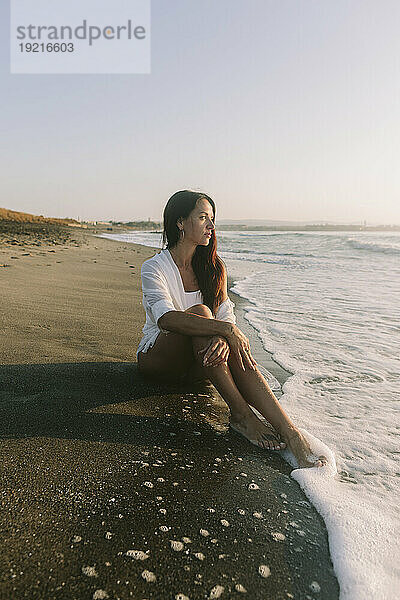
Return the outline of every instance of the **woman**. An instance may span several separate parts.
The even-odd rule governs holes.
[[[230,408],[230,426],[254,444],[270,450],[280,450],[288,446],[302,467],[321,466],[326,463],[325,457],[312,458],[309,444],[283,410],[259,370],[251,352],[248,339],[237,326],[232,304],[227,293],[227,275],[225,265],[216,252],[217,247],[215,231],[215,204],[207,194],[187,190],[174,193],[164,209],[163,251],[142,263],[141,271],[144,307],[146,311],[146,323],[143,329],[144,334],[137,350],[139,370],[145,375],[175,382],[191,370],[212,382]],[[272,426],[265,425],[249,407],[254,406]]]

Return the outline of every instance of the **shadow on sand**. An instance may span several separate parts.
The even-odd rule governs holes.
[[[246,440],[228,429],[229,412],[226,405],[205,382],[174,385],[153,383],[138,374],[136,363],[96,363],[16,365],[0,366],[0,426],[3,493],[0,528],[3,532],[0,596],[10,598],[91,598],[150,599],[189,598],[193,600],[210,597],[263,599],[314,598],[312,582],[321,588],[315,597],[332,600],[338,598],[338,587],[329,555],[327,537],[323,522],[290,475],[290,468],[279,456],[250,445]],[[127,551],[135,549],[146,553],[146,560],[134,560]]]
[[[0,437],[50,436],[86,440],[147,444],[154,442],[155,432],[158,437],[158,443],[170,442],[169,427],[175,431],[179,424],[185,423],[190,435],[195,428],[210,429],[202,424],[202,416],[196,421],[196,414],[204,408],[199,400],[199,407],[191,406],[191,420],[184,414],[190,411],[181,398],[197,399],[199,393],[218,409],[218,417],[225,418],[226,428],[228,412],[225,403],[215,400],[209,385],[204,382],[190,382],[179,384],[170,384],[153,382],[139,374],[136,363],[111,363],[89,363],[14,365],[0,366],[0,411],[4,416],[0,429]],[[205,444],[193,436],[193,444],[199,448]]]

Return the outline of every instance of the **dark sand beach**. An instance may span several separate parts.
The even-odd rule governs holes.
[[[179,600],[248,598],[252,600],[317,599],[335,600],[339,595],[338,583],[333,572],[324,523],[290,475],[291,468],[277,455],[255,447],[228,428],[229,415],[227,406],[210,385],[165,386],[144,380],[136,371],[135,352],[145,320],[141,301],[140,264],[155,252],[150,248],[102,239],[80,230],[62,227],[54,235],[0,231],[0,286],[1,308],[0,337],[1,483],[1,548],[0,599],[101,599]],[[233,293],[239,325],[250,335],[255,357],[282,382],[286,376],[268,357],[243,321],[243,304]]]

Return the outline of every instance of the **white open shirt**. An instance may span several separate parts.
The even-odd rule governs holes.
[[[158,254],[143,262],[141,269],[141,274],[143,297],[143,304],[146,314],[146,320],[143,330],[143,336],[137,348],[136,356],[140,351],[147,352],[148,348],[153,346],[157,337],[161,331],[169,333],[158,326],[158,321],[162,315],[170,311],[183,311],[196,304],[204,303],[201,291],[185,292],[180,272],[168,249],[164,249]],[[220,304],[215,315],[216,319],[236,324],[236,318],[233,311],[234,303],[228,298]]]

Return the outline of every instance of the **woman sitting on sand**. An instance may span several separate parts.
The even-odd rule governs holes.
[[[254,444],[270,450],[280,450],[287,447],[292,451],[301,467],[322,466],[326,461],[325,457],[313,458],[308,442],[285,413],[259,370],[251,352],[248,339],[237,326],[232,303],[227,294],[227,275],[225,265],[218,255],[215,231],[215,203],[207,194],[186,190],[174,193],[168,201],[164,211],[163,250],[143,263],[141,270],[144,307],[146,311],[146,323],[143,329],[144,334],[136,352],[140,372],[148,376],[175,382],[191,370],[195,374],[211,381],[230,408],[230,426]],[[272,426],[267,426],[254,414],[249,405],[255,407]]]

